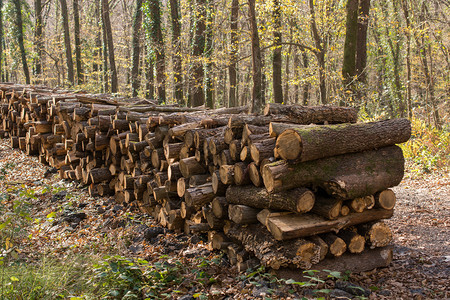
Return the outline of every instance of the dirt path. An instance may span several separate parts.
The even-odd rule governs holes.
[[[205,240],[198,237],[188,237],[183,234],[170,233],[159,227],[148,217],[131,213],[125,207],[115,204],[112,198],[90,198],[85,189],[75,183],[59,180],[56,174],[45,173],[49,168],[38,163],[36,157],[27,157],[24,153],[10,148],[7,140],[0,140],[0,193],[4,193],[9,189],[25,189],[32,190],[35,196],[30,201],[32,205],[30,215],[37,220],[29,229],[31,237],[22,241],[21,257],[25,260],[33,260],[43,253],[66,258],[71,253],[87,252],[101,254],[118,253],[125,256],[137,256],[156,260],[162,255],[167,255],[188,265],[193,264],[196,257],[214,257],[215,253],[209,251],[205,245]],[[350,281],[373,291],[369,299],[450,299],[450,183],[449,174],[431,174],[421,177],[406,175],[400,186],[394,188],[397,195],[397,204],[394,217],[387,222],[394,231],[394,261],[390,267],[350,276]],[[215,294],[214,299],[243,299],[258,298],[267,295],[262,288],[248,281],[239,279],[236,269],[223,260],[210,274],[220,283],[209,286],[199,285],[196,290],[202,289],[205,294]],[[271,299],[296,299],[301,293],[289,295],[282,286],[278,286],[279,291],[271,294]],[[323,286],[333,288],[335,282],[327,281]],[[187,290],[182,287],[178,289],[192,295],[195,289]]]

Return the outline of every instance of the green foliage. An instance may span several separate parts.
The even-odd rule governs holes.
[[[414,169],[412,170],[421,173],[429,173],[433,171],[441,171],[446,172],[450,163],[450,128],[448,127],[441,130],[435,128],[427,125],[424,121],[416,118],[411,119],[412,129],[412,135],[410,140],[404,144],[400,145],[406,158],[413,162]]]
[[[1,271],[2,280],[1,283],[1,299],[78,299],[93,298],[88,296],[95,296],[95,291],[93,286],[88,284],[88,279],[91,275],[91,271],[86,266],[90,260],[86,257],[78,256],[76,257],[70,257],[62,261],[47,257],[44,257],[33,263],[16,260],[3,267]],[[75,295],[84,295],[79,298]]]

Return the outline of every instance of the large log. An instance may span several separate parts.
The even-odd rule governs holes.
[[[393,210],[373,209],[358,213],[352,213],[333,220],[327,220],[326,218],[312,214],[306,214],[300,215],[294,214],[272,217],[268,217],[267,224],[269,230],[277,240],[283,240],[309,236],[333,231],[336,232],[346,227],[372,221],[391,218],[393,214]]]
[[[381,248],[377,248],[372,250],[368,249],[359,254],[345,253],[340,257],[327,258],[312,267],[315,270],[331,270],[341,272],[352,271],[350,272],[358,273],[372,270],[376,268],[388,267],[393,259],[393,247],[391,246]],[[293,279],[297,281],[302,281],[309,280],[309,278],[305,278],[303,273],[296,269],[283,268],[274,272],[278,277],[288,279]],[[321,278],[326,278],[330,273],[326,271],[323,271],[314,275]]]
[[[225,234],[232,239],[240,242],[247,251],[254,253],[264,266],[276,269],[283,267],[292,267],[308,269],[315,263],[319,262],[320,256],[320,248],[312,242],[301,239],[281,242],[274,240],[273,238],[261,224],[252,224],[245,226],[240,226],[236,224],[229,227]]]
[[[286,105],[275,103],[267,103],[264,112],[264,116],[273,115],[279,116],[280,115],[289,116],[290,122],[298,124],[320,124],[327,123],[331,124],[342,123],[356,123],[358,111],[356,108],[349,107],[329,106],[310,106],[290,105]]]
[[[385,148],[358,153],[348,154],[295,164],[289,164],[285,161],[278,161],[264,166],[262,174],[265,186],[269,192],[276,192],[302,186],[318,186],[323,188],[328,194],[341,199],[349,199],[372,195],[379,191],[398,185],[402,180],[404,172],[404,159],[401,148],[395,146],[391,146]]]
[[[266,189],[248,185],[250,186],[229,186],[226,192],[226,198],[229,204],[240,204],[262,209],[268,208],[268,209],[292,211],[292,212],[303,213],[310,211],[314,205],[314,194],[309,190],[305,188],[298,188],[291,190],[278,193],[268,193]]]
[[[372,149],[376,149],[406,142],[410,138],[411,132],[411,125],[409,120],[405,119],[393,119],[389,120],[375,122],[354,124],[323,125],[301,128],[295,128],[286,130],[278,136],[276,143],[276,151],[281,158],[286,160],[307,161],[349,153],[359,152]]]

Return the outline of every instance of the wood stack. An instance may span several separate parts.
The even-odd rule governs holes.
[[[388,246],[392,237],[391,230],[380,220],[392,217],[396,196],[389,188],[399,184],[403,176],[404,162],[402,152],[395,144],[408,141],[411,131],[409,121],[402,119],[356,124],[357,112],[354,108],[326,106],[310,107],[267,104],[264,115],[248,115],[246,107],[212,109],[159,106],[150,101],[113,99],[105,95],[87,95],[34,87],[1,84],[1,135],[10,137],[12,146],[40,156],[41,160],[59,169],[60,177],[88,184],[91,195],[114,195],[117,202],[138,207],[142,212],[153,215],[160,224],[174,230],[183,230],[187,233],[207,233],[212,247],[226,252],[231,260],[242,269],[247,269],[250,252],[267,266],[276,269],[283,267],[309,268],[318,262],[337,258],[347,251],[356,257],[367,247],[376,248]]]

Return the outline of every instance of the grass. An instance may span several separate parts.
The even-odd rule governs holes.
[[[92,265],[92,259],[87,257],[81,256],[69,257],[63,261],[45,256],[35,262],[24,262],[16,260],[4,264],[0,270],[1,286],[1,299],[94,299],[98,298],[99,292],[93,284],[89,282],[93,272],[89,266]]]

